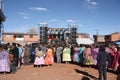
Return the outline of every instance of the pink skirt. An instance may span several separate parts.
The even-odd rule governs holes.
[[[34,65],[40,65],[44,64],[44,57],[36,57],[35,60]]]

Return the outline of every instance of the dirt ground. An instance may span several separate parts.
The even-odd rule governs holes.
[[[98,74],[97,69],[94,68],[82,67],[78,65],[72,64],[68,64],[60,63],[62,64],[54,63],[52,66],[48,67],[49,66],[37,67],[33,67],[33,65],[26,66],[22,65],[21,68],[22,69],[20,69],[14,74],[0,74],[0,80],[97,80],[98,76]],[[107,76],[108,80],[116,80],[116,77],[117,75],[111,72],[107,72]]]

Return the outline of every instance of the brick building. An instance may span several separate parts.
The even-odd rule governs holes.
[[[6,32],[2,34],[2,41],[5,43],[18,43],[22,45],[34,43],[38,42],[38,35],[34,33],[35,34],[30,33],[32,34],[28,33],[14,33]]]
[[[93,35],[94,41],[96,43],[106,43],[104,42],[110,43],[120,40],[120,32],[114,32],[116,33],[112,33],[108,35]]]
[[[114,32],[116,33],[112,33],[111,35],[106,35],[105,37],[105,41],[108,42],[112,42],[120,40],[120,33],[118,32]]]
[[[89,34],[85,33],[77,33],[77,37],[80,38],[89,38],[90,37]]]

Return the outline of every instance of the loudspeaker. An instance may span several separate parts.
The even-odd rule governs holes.
[[[70,32],[71,36],[70,34],[71,43],[74,44],[76,43],[76,33],[77,35],[76,31],[77,33],[77,28],[71,28],[71,34]]]
[[[49,28],[45,27],[40,27],[40,34],[39,32],[40,36],[40,43],[47,43],[47,37],[48,33],[47,35],[47,29]]]

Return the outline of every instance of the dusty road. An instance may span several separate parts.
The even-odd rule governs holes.
[[[41,67],[42,68],[36,67],[35,68],[31,65],[27,66],[23,66],[22,64],[21,68],[22,69],[20,69],[14,74],[0,74],[0,80],[96,80],[97,77],[98,79],[98,74],[97,70],[93,68],[83,67],[73,64],[62,64],[64,63],[60,64],[54,63],[53,65],[49,67],[45,66]],[[107,72],[107,74],[108,80],[116,80],[116,74],[110,73],[112,72]]]

